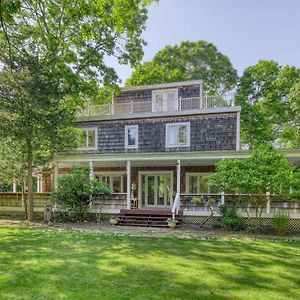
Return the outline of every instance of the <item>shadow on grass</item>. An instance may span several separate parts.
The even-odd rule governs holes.
[[[93,234],[36,229],[20,229],[0,228],[0,287],[1,299],[211,299],[265,299],[269,298],[282,299],[299,299],[300,273],[299,275],[300,257],[299,250],[300,242],[277,242],[263,241],[259,242],[239,241],[203,241],[188,239],[164,238],[144,238],[105,236]]]

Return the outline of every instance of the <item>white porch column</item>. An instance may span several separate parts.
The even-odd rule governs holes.
[[[94,179],[94,174],[93,161],[90,161],[89,164],[89,179],[90,181]]]
[[[16,180],[14,177],[13,182],[13,193],[16,193],[17,188],[16,184]]]
[[[40,176],[37,176],[37,193],[40,193]]]
[[[177,160],[177,193],[179,194],[178,203],[177,210],[179,210],[180,206],[180,191],[181,177],[180,179],[181,171],[181,164],[180,160]]]
[[[131,207],[131,198],[130,200],[131,194],[131,162],[129,159],[126,163],[126,167],[127,183],[127,195],[126,199],[127,205],[127,209],[130,209]]]
[[[55,165],[54,170],[54,190],[56,191],[58,187],[58,176],[59,166],[58,161]]]

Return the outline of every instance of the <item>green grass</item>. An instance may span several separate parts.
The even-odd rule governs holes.
[[[70,299],[74,300],[87,299],[135,299],[265,299],[300,299],[300,241],[285,242],[238,240],[205,240],[166,238],[119,237],[75,232],[40,229],[0,228],[0,299],[24,300],[29,299]]]

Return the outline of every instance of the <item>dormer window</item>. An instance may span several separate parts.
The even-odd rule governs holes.
[[[138,149],[138,125],[127,125],[129,126],[125,126],[125,148],[131,149],[130,148],[136,149],[137,147]]]
[[[82,128],[81,131],[82,129],[81,141],[78,149],[83,150],[96,150],[97,148],[97,129],[95,128]]]
[[[158,90],[152,91],[152,112],[171,111],[178,110],[178,89],[167,89],[165,90]]]
[[[186,147],[190,146],[190,125],[189,121],[184,123],[172,123],[166,124],[166,147]]]

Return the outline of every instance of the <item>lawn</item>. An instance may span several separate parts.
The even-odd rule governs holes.
[[[45,229],[28,229],[0,227],[0,299],[23,299],[70,299],[74,300],[91,299],[196,299],[300,299],[300,241],[278,242],[263,240],[258,241],[244,240],[207,240],[164,238],[121,237]]]

